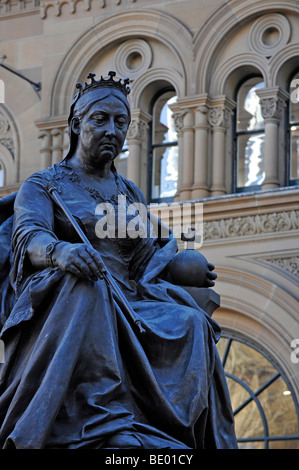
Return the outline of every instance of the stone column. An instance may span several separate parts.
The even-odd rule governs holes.
[[[47,130],[42,130],[39,135],[39,139],[40,138],[42,143],[41,146],[40,153],[41,151],[41,169],[45,169],[52,165],[52,152],[51,148],[52,138],[51,133]]]
[[[212,130],[213,147],[212,152],[212,175],[211,196],[220,196],[226,194],[225,181],[225,172],[226,150],[226,132],[230,123],[231,111],[231,107],[228,107],[224,104],[223,104],[210,108],[208,114],[208,120]]]
[[[68,149],[70,140],[69,137],[69,128],[67,127],[66,126],[63,130],[63,140],[62,145],[63,157],[65,156]]]
[[[177,191],[174,197],[175,201],[179,200],[179,194],[182,187],[183,163],[183,157],[184,159],[183,150],[183,116],[181,112],[175,112],[173,115],[175,127],[176,133],[177,131],[178,149],[178,172]]]
[[[134,112],[132,112],[132,118],[131,123],[128,130],[127,137],[128,149],[129,147],[128,167],[127,178],[132,181],[138,186],[140,186],[141,159],[142,145],[145,140],[147,136],[148,122],[149,122],[148,118],[143,115],[139,109]]]
[[[192,198],[192,189],[194,178],[194,112],[190,109],[185,109],[183,112],[183,162],[181,166],[182,180],[182,187],[180,193],[180,200],[188,200]]]
[[[63,129],[59,128],[55,128],[51,130],[52,142],[52,164],[57,163],[59,163],[62,159],[62,152],[63,146],[62,148],[63,140]]]
[[[195,199],[207,197],[209,193],[208,188],[207,179],[208,181],[208,132],[209,128],[208,121],[208,110],[207,106],[200,106],[196,109],[195,118],[195,140],[194,163],[194,183],[192,189],[192,199]]]
[[[279,139],[278,137],[279,125],[283,110],[286,105],[286,102],[288,95],[277,87],[267,88],[255,91],[258,96],[259,96],[260,100],[262,115],[265,122],[265,145],[264,164],[265,178],[262,184],[262,190],[276,188],[280,186],[279,177]]]

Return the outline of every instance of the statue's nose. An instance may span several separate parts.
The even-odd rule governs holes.
[[[106,135],[108,136],[112,136],[116,134],[115,129],[115,123],[113,118],[112,118],[107,122]]]

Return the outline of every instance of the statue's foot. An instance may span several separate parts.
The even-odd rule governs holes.
[[[137,438],[132,434],[124,431],[114,435],[110,437],[108,441],[106,443],[105,448],[126,449],[124,448],[130,449],[134,449],[141,448],[141,444]]]

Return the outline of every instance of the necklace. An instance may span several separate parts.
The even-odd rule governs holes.
[[[117,202],[118,195],[123,194],[123,191],[121,187],[121,180],[118,174],[114,172],[114,178],[116,186],[116,192],[111,195],[108,194],[91,187],[83,182],[81,177],[74,168],[73,166],[69,165],[65,162],[64,163],[59,165],[59,166],[63,174],[66,174],[70,180],[70,181],[74,182],[80,186],[83,190],[88,192],[91,197],[96,200],[101,200],[105,202]],[[95,180],[92,177],[89,178],[93,181]],[[63,171],[67,169],[67,172]]]

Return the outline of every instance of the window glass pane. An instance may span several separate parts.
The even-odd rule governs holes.
[[[297,409],[292,392],[276,367],[264,354],[249,345],[229,336],[222,337],[217,346],[220,356],[227,354],[224,366],[235,419],[235,427],[239,448],[248,448],[257,449],[261,448],[294,449],[299,448],[299,433]]]
[[[264,120],[262,116],[259,98],[255,92],[259,89],[264,88],[264,83],[260,77],[252,77],[242,84],[239,90],[237,98],[237,113],[236,136],[236,179],[235,183],[237,188],[249,188],[255,186],[259,186],[263,183],[264,177],[264,142],[265,138],[264,131]]]
[[[269,449],[299,449],[299,439],[293,439],[291,440],[283,440],[279,441],[279,440],[270,441],[269,444]]]
[[[127,141],[125,141],[122,151],[119,156],[115,159],[114,163],[118,173],[119,173],[124,177],[126,178],[127,176],[128,157],[129,153],[127,143]]]
[[[293,78],[291,82],[290,89],[290,114],[289,118],[290,122],[290,179],[293,180],[299,179],[299,72]]]
[[[260,78],[256,77],[248,80],[241,86],[238,93],[237,104],[237,131],[250,131],[264,128],[264,121],[261,112],[261,107],[259,103],[259,98],[256,93],[256,90],[264,87],[264,82]]]
[[[290,178],[293,179],[299,179],[299,125],[291,125],[290,131],[291,139],[291,143],[290,148],[291,146],[290,159]]]
[[[232,408],[233,410],[237,410],[246,400],[250,398],[250,395],[246,389],[237,382],[229,377],[227,377],[227,382],[230,395]],[[241,414],[242,409],[240,412],[236,414],[236,419],[239,414]]]
[[[224,353],[225,353],[228,341],[228,339],[224,337],[217,343],[217,349],[221,360],[223,361]]]
[[[243,439],[247,438],[251,438],[264,437],[264,429],[262,420],[261,415],[255,402],[250,402],[247,406],[240,411],[235,417],[235,428],[236,436],[242,436]],[[257,441],[253,442],[247,441],[238,444],[240,448],[248,448],[255,449],[264,448],[264,441]]]
[[[177,96],[174,96],[174,92],[168,92],[160,96],[155,103],[153,110],[153,144],[161,144],[169,142],[175,142],[177,139],[177,135],[175,129],[174,123],[173,114],[169,107],[169,105],[173,104],[176,100]]]
[[[239,135],[237,141],[237,187],[248,187],[256,185],[261,185],[265,177],[264,166],[264,155],[265,133],[257,133],[252,135],[246,134]]]
[[[298,434],[298,421],[294,402],[291,394],[288,389],[288,387],[282,377],[280,377],[276,380],[259,395],[260,402],[263,407],[268,423],[269,435],[272,436],[287,435]]]
[[[178,170],[178,146],[172,146],[168,147],[162,146],[164,147],[158,147],[153,149],[153,153],[152,168],[153,171],[152,176],[152,198],[172,197],[176,192],[177,188]]]
[[[290,85],[290,123],[298,123],[299,125],[299,73],[297,73],[293,78]]]
[[[177,134],[175,130],[175,125],[172,112],[169,106],[177,100],[174,91],[170,91],[162,94],[155,102],[153,109],[152,134],[152,146],[151,150],[152,164],[151,173],[152,177],[151,186],[151,199],[172,198],[175,194],[177,190],[178,170],[178,157]]]
[[[232,341],[231,345],[225,366],[225,371],[230,373],[242,380],[254,391],[255,391],[271,378],[277,371],[275,367],[260,353],[251,347],[238,341]]]

